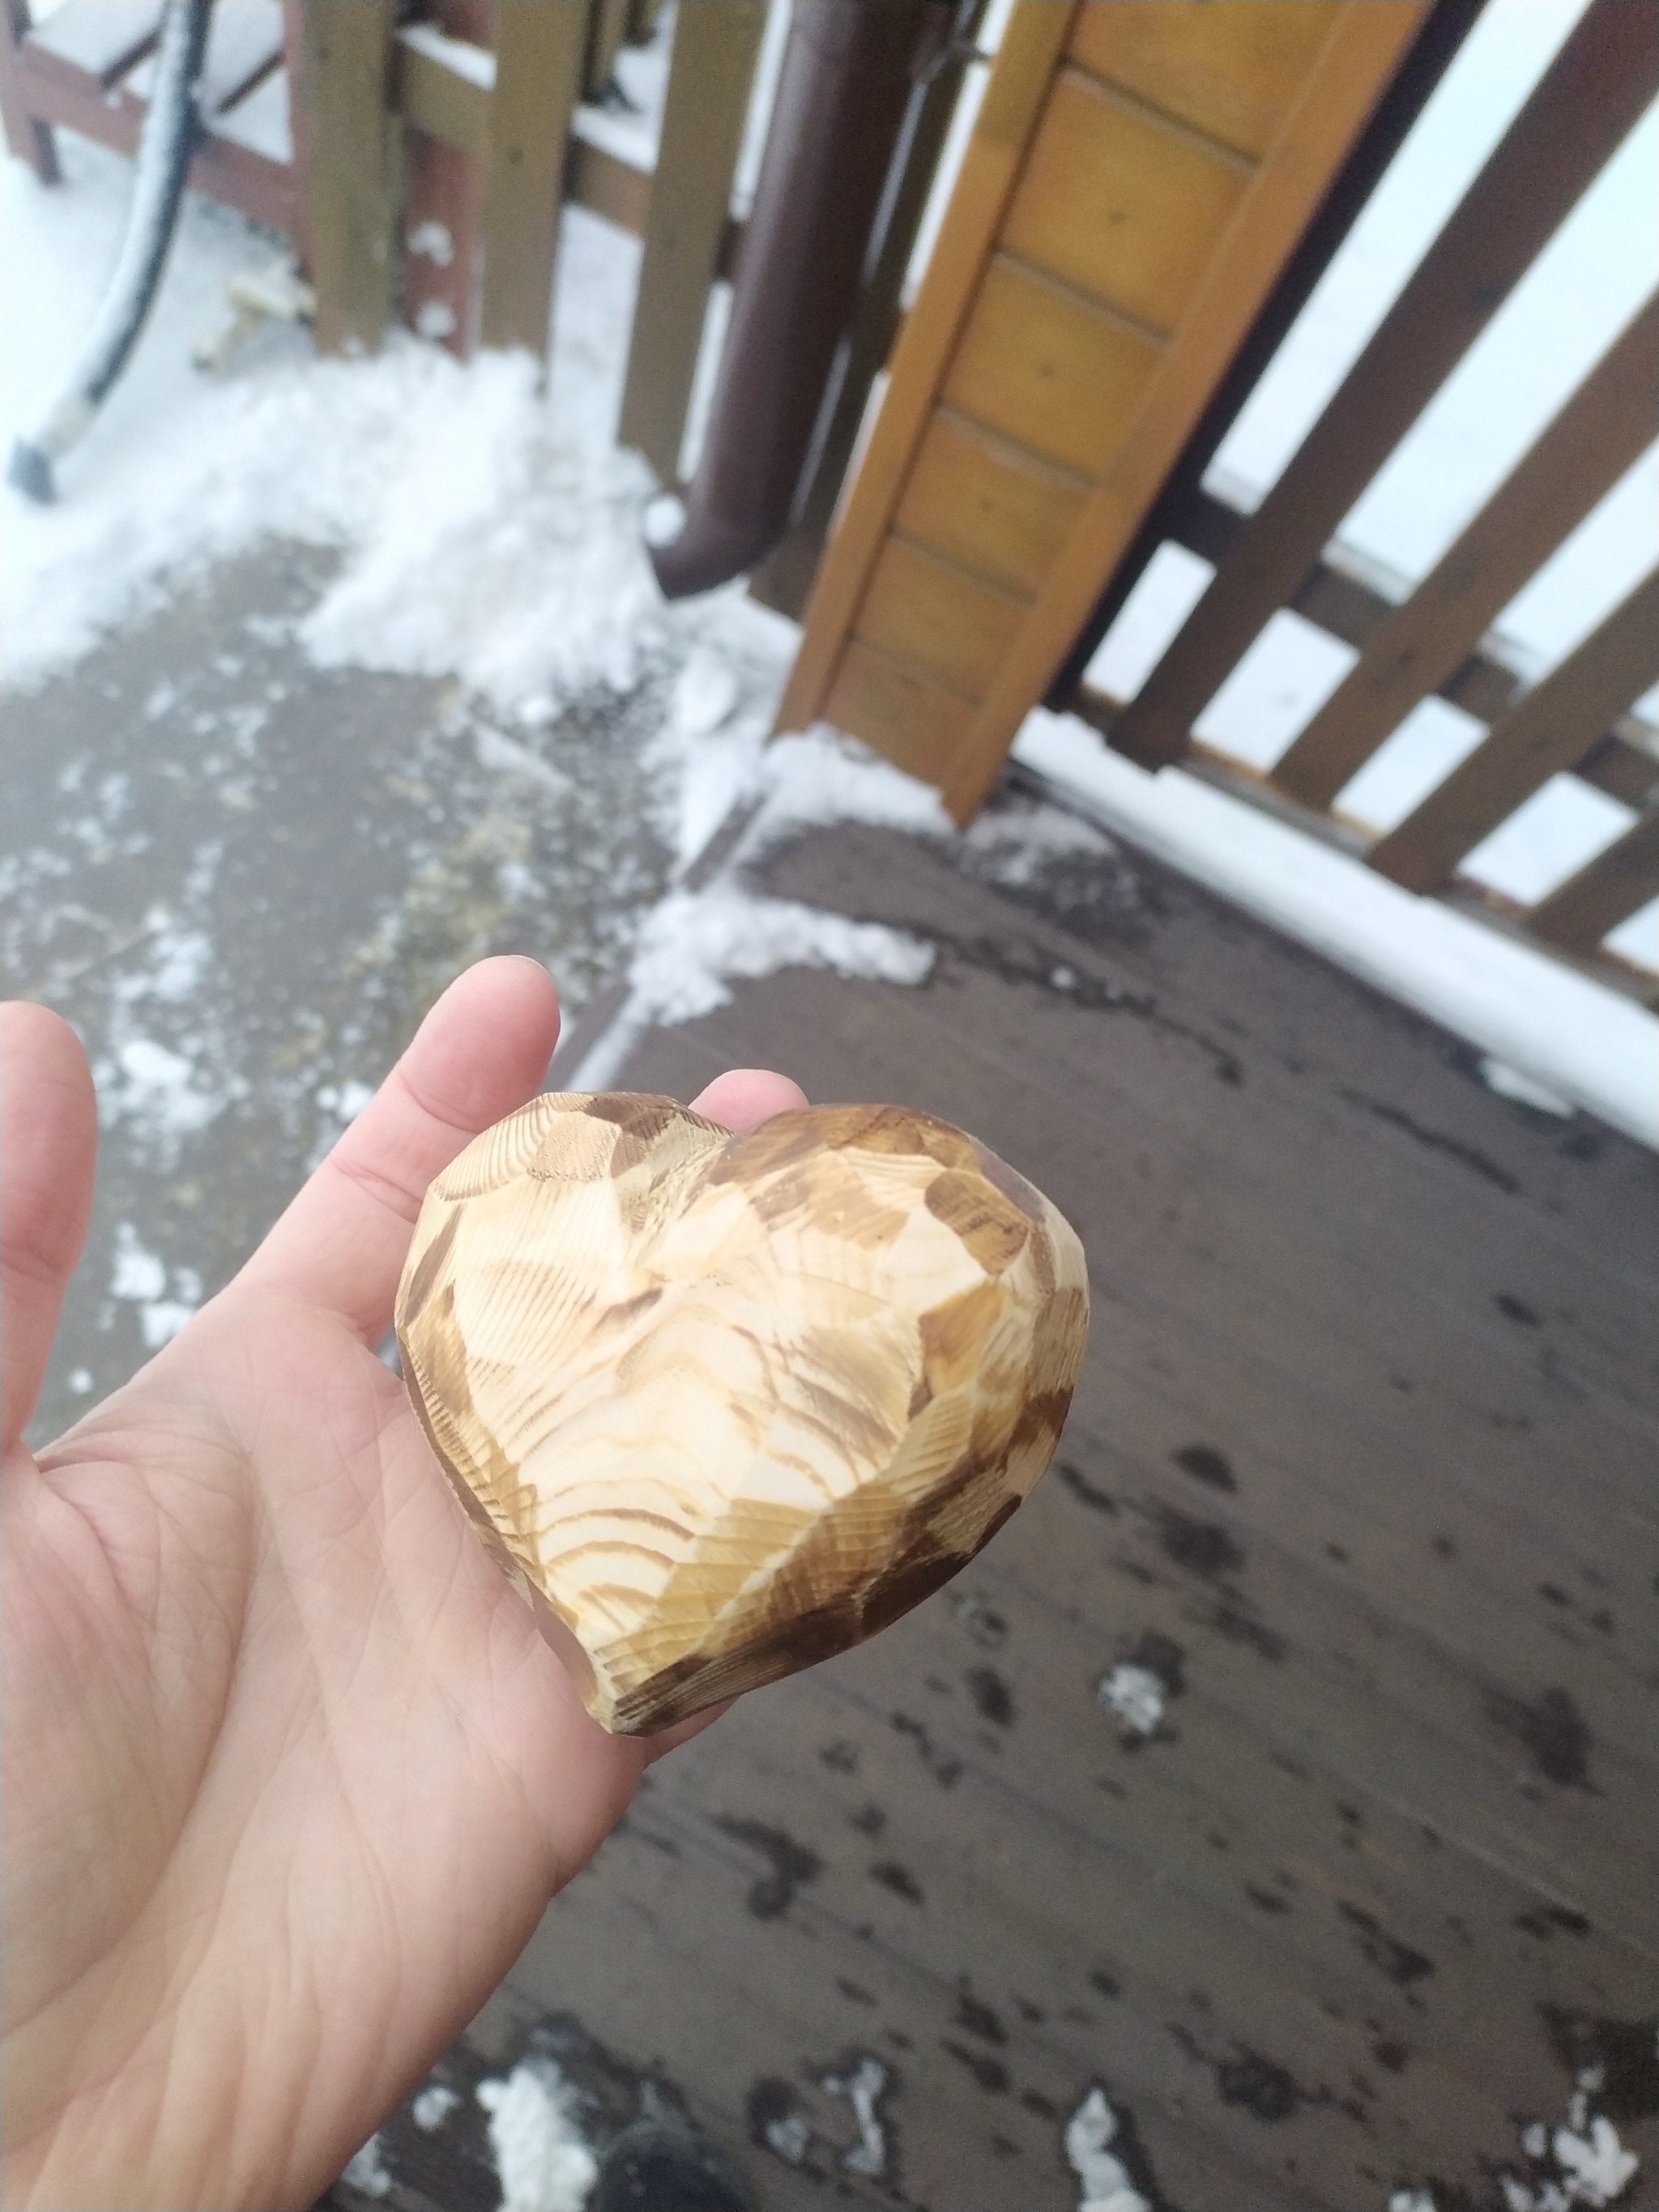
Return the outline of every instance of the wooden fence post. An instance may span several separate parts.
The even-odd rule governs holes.
[[[579,0],[498,0],[495,83],[489,110],[489,173],[484,217],[485,249],[480,337],[485,347],[526,347],[539,357],[546,356],[558,231],[570,118],[580,97],[588,29],[588,10]]]
[[[388,107],[387,82],[396,0],[306,0],[301,99],[309,123],[310,155],[307,173],[307,222],[312,279],[317,295],[316,343],[325,354],[376,349],[392,318],[395,290],[397,231],[400,201],[402,126]]]
[[[728,216],[732,175],[744,131],[753,73],[765,22],[765,0],[682,0],[676,24],[656,172],[649,205],[617,442],[641,452],[665,485],[678,482],[679,453],[705,320],[709,289],[718,268]]]

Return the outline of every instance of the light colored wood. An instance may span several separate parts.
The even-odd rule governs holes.
[[[936,550],[958,566],[1030,599],[1039,591],[1088,495],[1088,480],[1050,465],[946,407],[939,407],[928,426],[894,520],[894,530]]]
[[[842,653],[822,713],[841,729],[855,732],[906,772],[934,785],[941,784],[974,717],[974,702],[855,638]]]
[[[1091,0],[1078,13],[1070,43],[1071,56],[1083,68],[1115,83],[1237,152],[1257,157],[1265,155],[1287,119],[1339,10],[1337,0]]]
[[[856,636],[933,675],[952,690],[975,700],[982,697],[1030,604],[1027,599],[995,589],[906,538],[893,535],[885,544],[860,611]]]
[[[1157,337],[1026,264],[998,256],[988,266],[944,391],[948,404],[1048,459],[1088,477],[1097,478],[1121,445],[1144,393],[1158,369],[1163,349]]]
[[[709,289],[716,273],[729,212],[732,177],[747,115],[753,73],[766,19],[765,0],[721,0],[721,5],[682,5],[676,17],[659,152],[648,211],[617,436],[619,444],[641,451],[665,484],[677,482],[686,416],[703,332]]]
[[[1306,805],[1326,807],[1411,709],[1443,684],[1474,649],[1498,613],[1653,441],[1659,386],[1659,295],[1640,311],[1421,585],[1369,641],[1361,658],[1277,763],[1273,781]]]
[[[485,211],[485,252],[480,336],[484,346],[522,347],[544,358],[548,349],[554,273],[569,121],[580,95],[585,46],[586,11],[570,0],[498,0],[496,23],[496,80],[490,106],[489,176]]]
[[[1369,856],[1371,866],[1408,888],[1424,892],[1448,880],[1459,860],[1554,774],[1569,769],[1616,715],[1659,677],[1659,571],[1654,571],[1598,626],[1597,629],[1495,724],[1486,738],[1404,822],[1376,846]]]
[[[489,151],[492,94],[486,84],[451,65],[437,53],[400,33],[393,43],[388,92],[392,104],[406,124],[474,160],[486,160]]]
[[[374,350],[392,319],[401,131],[387,105],[387,79],[395,10],[391,0],[306,0],[303,79],[312,155],[306,180],[312,281],[318,299],[314,326],[317,346],[325,354]]]
[[[1065,70],[1057,77],[1029,160],[1001,234],[1000,246],[1165,336],[1175,329],[1249,181],[1251,165],[1087,76]]]
[[[1025,1496],[1053,1455],[1085,1346],[1089,1294],[1081,1244],[1042,1194],[959,1130],[900,1108],[840,1106],[787,1112],[738,1138],[660,1097],[543,1095],[470,1144],[426,1194],[398,1297],[397,1326],[406,1377],[433,1447],[479,1530],[569,1664],[590,1711],[613,1732],[644,1735],[858,1643],[899,1617],[970,1559]]]
[[[971,298],[975,278],[1000,223],[1070,23],[1073,9],[1054,0],[1016,0],[938,238],[894,355],[890,380],[856,481],[829,546],[805,616],[803,641],[780,702],[775,726],[780,731],[804,728],[820,714],[844,642]]]
[[[1286,131],[1249,188],[1158,371],[1069,540],[1047,589],[1024,627],[969,735],[944,796],[959,821],[969,818],[994,781],[1024,716],[1042,695],[1118,559],[1125,550],[1344,156],[1412,41],[1426,12],[1419,0],[1349,0],[1338,14]]]

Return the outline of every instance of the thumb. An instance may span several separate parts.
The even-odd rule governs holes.
[[[0,1006],[0,1400],[3,1405],[3,1441],[9,1448],[32,1417],[57,1326],[64,1288],[82,1254],[91,1207],[97,1139],[96,1104],[87,1058],[75,1033],[58,1016],[34,1004],[13,1000]]]

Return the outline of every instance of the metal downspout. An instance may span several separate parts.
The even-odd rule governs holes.
[[[704,592],[750,568],[784,538],[839,346],[856,308],[872,232],[916,81],[951,28],[949,0],[797,0],[734,289],[731,318],[701,462],[685,495],[686,525],[677,540],[649,550],[659,586],[669,599]]]

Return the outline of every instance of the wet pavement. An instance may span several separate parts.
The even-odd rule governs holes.
[[[634,913],[665,884],[672,856],[653,817],[660,797],[642,756],[664,714],[666,669],[625,698],[602,693],[538,729],[507,724],[448,683],[313,665],[295,632],[330,573],[331,555],[276,545],[228,568],[36,692],[8,696],[3,871],[7,992],[49,1004],[77,1027],[97,1075],[102,1132],[96,1208],[31,1436],[44,1441],[121,1382],[236,1269],[302,1179],[383,1077],[438,993],[465,965],[490,952],[527,951],[550,966],[572,1014],[623,958]]]

